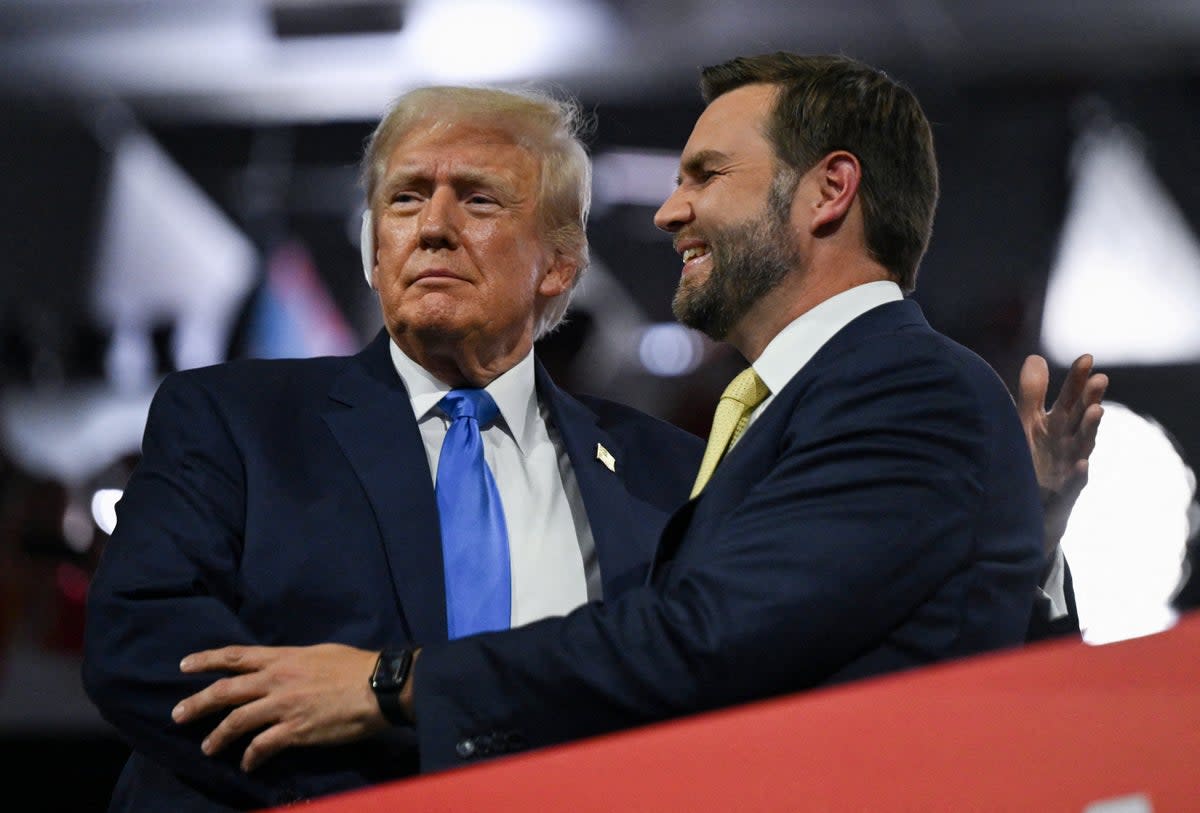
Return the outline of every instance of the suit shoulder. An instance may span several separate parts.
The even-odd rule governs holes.
[[[171,373],[163,379],[155,395],[151,413],[194,414],[196,410],[217,412],[235,424],[243,420],[283,424],[296,415],[305,414],[326,401],[331,387],[352,357],[318,357],[309,359],[244,359]]]
[[[1000,437],[1007,443],[1024,442],[1012,396],[994,369],[977,354],[921,322],[885,326],[834,338],[789,384],[783,402],[806,405],[793,416],[793,422],[802,427],[816,415],[823,415],[833,427],[844,421],[870,420],[875,426],[890,425],[908,433],[919,427],[946,427],[948,421],[977,440]]]
[[[997,372],[989,363],[975,352],[920,320],[899,326],[889,326],[859,334],[854,341],[842,343],[822,360],[829,371],[839,370],[850,377],[868,381],[875,375],[889,374],[904,377],[917,376],[922,370],[941,381],[944,386],[991,397],[1001,393],[1011,402],[1011,396]]]
[[[933,355],[953,365],[970,388],[978,392],[994,396],[1003,395],[1004,400],[1012,401],[1012,395],[994,367],[974,351],[951,338],[931,328],[928,332],[932,345],[936,349]]]
[[[233,394],[243,392],[250,394],[274,390],[308,391],[324,382],[329,382],[344,369],[351,357],[317,357],[302,359],[242,359],[170,373],[161,384],[162,388],[191,386],[214,392]]]

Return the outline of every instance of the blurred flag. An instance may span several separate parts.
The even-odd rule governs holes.
[[[324,355],[346,355],[358,351],[361,343],[322,282],[308,249],[297,240],[280,243],[269,256],[263,285],[252,307],[247,333],[246,356],[261,358],[308,357]]]

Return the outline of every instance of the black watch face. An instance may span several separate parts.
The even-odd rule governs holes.
[[[401,689],[407,677],[408,663],[411,657],[410,653],[406,650],[397,652],[384,652],[377,663],[375,672],[372,678],[372,688],[377,691],[388,692],[395,692]]]

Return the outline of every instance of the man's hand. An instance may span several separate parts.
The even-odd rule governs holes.
[[[1072,509],[1088,478],[1088,459],[1094,448],[1097,431],[1103,412],[1101,401],[1109,383],[1107,375],[1093,372],[1093,357],[1085,353],[1073,363],[1051,409],[1045,409],[1049,380],[1047,361],[1039,355],[1027,356],[1020,373],[1018,409],[1031,451],[1045,511],[1045,541],[1047,557],[1053,554],[1064,532]]]
[[[246,749],[240,765],[248,773],[285,748],[300,745],[330,745],[362,739],[388,727],[368,682],[379,653],[337,644],[322,644],[303,647],[233,646],[190,654],[179,664],[182,672],[230,671],[238,674],[215,680],[210,686],[180,702],[172,712],[174,721],[183,724],[226,708],[233,709],[202,743],[202,752],[211,756],[243,736],[258,731]]]

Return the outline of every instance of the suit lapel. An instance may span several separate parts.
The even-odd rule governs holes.
[[[414,418],[409,397],[390,360],[387,332],[383,332],[351,362],[329,393],[331,401],[323,417],[363,486],[375,514],[400,608],[413,641],[423,644],[447,640],[443,567],[437,508],[424,446]]]
[[[635,569],[644,574],[650,550],[640,548],[636,541],[641,537],[636,531],[639,522],[648,523],[655,521],[645,516],[641,504],[629,496],[623,477],[623,468],[629,456],[618,440],[599,426],[594,412],[559,389],[539,362],[535,374],[538,391],[547,405],[550,417],[558,431],[570,460],[586,510],[600,568],[604,595],[610,597],[628,588],[629,573]],[[598,446],[602,446],[615,460],[613,472],[598,456]]]
[[[773,464],[772,444],[792,418],[797,404],[825,366],[834,362],[848,348],[874,334],[892,332],[907,327],[929,327],[918,304],[909,298],[875,307],[856,317],[827,341],[800,371],[796,373],[741,438],[738,443],[720,463],[702,494],[676,511],[667,523],[652,560],[651,576],[655,581],[662,578],[695,520],[705,523],[714,510],[723,515],[736,507],[746,492]]]

